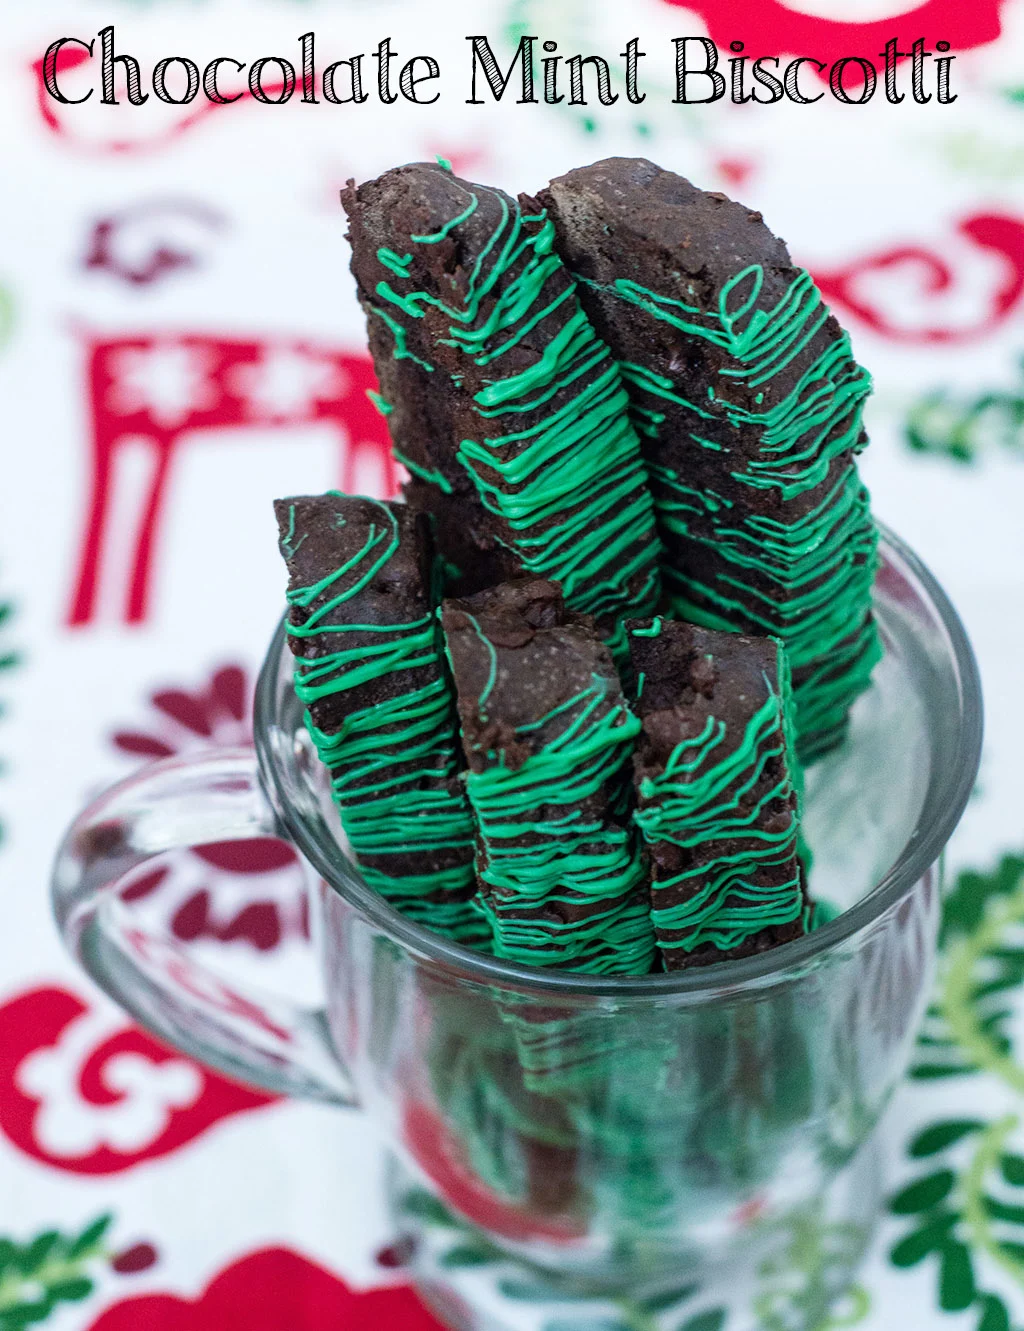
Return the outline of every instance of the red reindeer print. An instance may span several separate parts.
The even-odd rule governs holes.
[[[162,1045],[112,1010],[94,1010],[67,989],[48,986],[25,992],[0,1005],[0,1132],[12,1145],[32,1159],[64,1172],[83,1175],[112,1175],[176,1151],[225,1118],[270,1104],[276,1098],[230,1081]]]
[[[984,291],[984,311],[966,320],[942,312],[942,301],[979,286],[972,273],[958,270],[971,261],[969,249],[950,262],[941,252],[919,244],[901,244],[860,257],[835,270],[814,269],[813,276],[826,301],[855,316],[876,333],[891,340],[914,344],[951,344],[978,340],[998,329],[1018,309],[1024,289],[1024,220],[1010,215],[981,213],[964,218],[956,224],[955,233],[982,255],[996,258],[1003,272]],[[908,275],[917,279],[918,301],[908,303],[903,285],[890,311],[884,299],[885,287],[904,280]],[[912,309],[916,303],[919,320],[913,323],[896,317],[894,311]]]
[[[202,431],[255,425],[288,427],[326,421],[336,428],[339,445],[339,481],[342,489],[357,489],[356,478],[368,462],[380,477],[381,498],[393,496],[399,484],[384,421],[366,394],[377,386],[368,356],[324,347],[299,339],[231,339],[185,334],[90,340],[86,350],[86,379],[91,422],[91,492],[68,614],[69,625],[82,626],[94,619],[99,580],[108,542],[107,527],[120,447],[141,438],[156,458],[151,480],[137,520],[134,551],[124,591],[123,618],[130,625],[147,619],[153,561],[171,480],[173,459],[180,448],[202,445]]]
[[[400,1285],[357,1291],[350,1288],[343,1280],[301,1255],[284,1248],[266,1248],[241,1257],[220,1271],[195,1300],[168,1293],[155,1293],[124,1299],[112,1305],[90,1324],[87,1331],[232,1331],[243,1328],[247,1331],[445,1331],[445,1327],[425,1308],[409,1285]]]
[[[924,37],[929,44],[939,39],[949,41],[954,52],[989,44],[1000,36],[1000,11],[1005,0],[978,0],[966,5],[957,0],[926,0],[908,11],[865,22],[838,19],[800,12],[780,0],[665,0],[702,16],[712,40],[724,51],[734,39],[745,41],[747,52],[753,56],[782,54],[813,56],[826,64],[853,54],[875,60],[890,39],[897,38],[898,50],[908,50],[916,39]]]

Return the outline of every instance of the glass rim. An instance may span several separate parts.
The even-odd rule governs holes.
[[[973,650],[958,614],[936,578],[912,550],[880,522],[880,555],[894,556],[915,577],[948,638],[960,699],[958,723],[946,764],[953,774],[926,827],[921,824],[928,800],[900,855],[876,884],[854,905],[811,933],[756,955],[678,971],[642,976],[611,976],[527,966],[495,958],[450,940],[403,915],[363,881],[357,866],[347,858],[324,823],[325,839],[285,797],[277,752],[268,740],[272,722],[276,724],[276,686],[281,654],[289,651],[285,639],[285,615],[280,619],[260,672],[254,702],[254,737],[260,776],[274,810],[296,846],[329,886],[381,929],[420,958],[458,972],[461,978],[520,991],[572,997],[658,998],[715,994],[751,986],[758,981],[783,980],[865,928],[911,891],[939,857],[961,817],[972,791],[980,762],[983,725],[983,706],[979,672]]]

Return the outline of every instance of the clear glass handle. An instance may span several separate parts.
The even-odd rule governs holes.
[[[118,885],[148,861],[165,852],[209,843],[283,835],[259,783],[255,753],[249,749],[224,749],[189,758],[174,758],[154,763],[100,795],[73,823],[58,853],[52,884],[54,912],[64,941],[92,978],[149,1030],[187,1054],[227,1074],[270,1091],[351,1106],[357,1102],[351,1083],[330,1044],[324,1014],[263,992],[242,991],[196,959],[181,942],[140,930],[137,915],[122,901]]]

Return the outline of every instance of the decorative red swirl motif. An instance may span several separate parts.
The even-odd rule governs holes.
[[[430,1314],[410,1287],[404,1285],[357,1291],[322,1267],[285,1248],[267,1248],[242,1257],[223,1269],[194,1301],[172,1294],[158,1293],[128,1298],[114,1304],[93,1321],[87,1331],[235,1331],[382,1331],[446,1331],[445,1327]]]
[[[153,198],[140,201],[98,219],[93,225],[81,264],[87,270],[103,272],[114,279],[135,287],[147,286],[160,282],[172,273],[198,267],[204,251],[203,242],[210,233],[221,231],[226,227],[226,218],[203,202],[194,200]],[[176,235],[186,228],[191,238],[184,240]]]
[[[260,426],[291,427],[325,421],[336,427],[339,438],[339,481],[342,489],[369,492],[355,478],[364,461],[373,463],[381,498],[390,498],[399,485],[384,421],[366,395],[377,384],[368,355],[321,347],[303,339],[218,338],[199,334],[168,334],[86,340],[86,391],[91,420],[91,493],[68,616],[70,626],[89,624],[95,616],[99,579],[109,537],[108,527],[120,447],[141,438],[155,458],[149,490],[131,525],[138,533],[124,593],[124,621],[130,624],[142,623],[148,615],[152,565],[166,505],[173,459],[182,447],[217,446],[224,427]]]
[[[128,1093],[111,1082],[111,1062],[121,1056],[133,1056],[135,1064],[160,1069],[173,1062],[193,1069],[198,1093],[186,1103],[168,1107],[150,1139],[126,1150],[99,1144],[78,1154],[59,1152],[40,1140],[39,1128],[44,1102],[23,1087],[25,1065],[33,1055],[54,1050],[75,1024],[91,1015],[88,1006],[72,993],[58,987],[41,987],[18,996],[0,1006],[0,1130],[10,1143],[32,1159],[68,1173],[84,1175],[110,1175],[124,1172],[145,1161],[168,1155],[209,1130],[219,1120],[273,1103],[274,1097],[230,1081],[168,1049],[137,1027],[125,1026],[78,1053],[76,1068],[68,1061],[66,1091],[89,1109],[102,1111],[123,1104]]]
[[[928,0],[909,12],[866,22],[839,20],[800,13],[777,0],[665,0],[671,4],[701,15],[713,40],[724,50],[732,40],[744,40],[751,55],[770,54],[809,55],[828,63],[845,56],[861,55],[874,60],[889,40],[896,37],[899,49],[909,49],[909,45],[922,36],[928,43],[947,39],[955,53],[995,41],[1001,33],[1000,10],[1004,0],[973,0],[968,5],[959,0]]]
[[[44,81],[44,57],[40,57],[29,66],[35,80],[37,108],[45,128],[67,146],[82,152],[125,156],[158,151],[203,122],[213,113],[234,107],[251,106],[255,100],[244,81],[237,89],[240,94],[237,100],[222,104],[211,102],[202,96],[189,108],[179,108],[180,118],[151,134],[132,140],[101,139],[93,141],[73,129],[76,106],[63,107],[48,95]],[[438,155],[450,161],[456,175],[466,175],[489,157],[489,149],[483,144],[452,144],[446,140],[428,141],[423,156]],[[91,59],[88,52],[78,47],[64,47],[56,54],[55,69],[57,77],[69,73]],[[272,100],[285,91],[284,82],[268,82],[262,86],[266,96]],[[337,186],[332,191],[332,207],[337,207]],[[350,172],[346,170],[339,175],[339,185]],[[165,111],[173,115],[173,107],[167,106]]]
[[[939,253],[918,245],[897,246],[856,259],[836,270],[813,270],[813,277],[827,302],[856,316],[875,332],[898,342],[931,344],[973,341],[985,336],[1005,322],[1018,305],[1024,292],[1024,220],[1005,215],[975,214],[957,223],[957,232],[978,247],[997,256],[1003,261],[1004,275],[989,295],[989,308],[981,319],[966,326],[899,326],[857,289],[865,276],[875,273],[888,273],[909,264],[922,274],[922,293],[933,296],[951,289],[955,284],[955,273]]]

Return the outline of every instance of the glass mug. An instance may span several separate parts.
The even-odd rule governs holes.
[[[509,964],[460,947],[400,916],[362,881],[348,851],[292,687],[292,660],[281,624],[262,669],[255,704],[255,750],[227,750],[155,763],[100,796],[69,829],[53,874],[55,912],[64,939],[90,975],[141,1023],[189,1055],[264,1089],[363,1108],[379,1126],[393,1155],[391,1201],[420,1286],[445,1317],[463,1327],[643,1327],[681,1326],[698,1306],[692,1325],[734,1331],[751,1326],[815,1327],[849,1279],[869,1234],[879,1194],[875,1127],[905,1068],[931,980],[939,912],[939,859],[972,790],[979,761],[982,721],[979,675],[963,628],[939,585],[898,538],[883,532],[874,603],[885,649],[871,688],[853,708],[848,740],[807,775],[805,833],[814,857],[811,890],[836,916],[808,936],[760,956],[646,978],[595,977]],[[193,845],[268,836],[289,839],[319,878],[320,936],[326,1003],[322,1011],[237,987],[180,944],[142,928],[122,893],[155,855]]]

